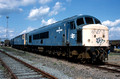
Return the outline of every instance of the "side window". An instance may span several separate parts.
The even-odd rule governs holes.
[[[77,26],[84,24],[84,22],[83,18],[79,18],[78,20],[77,18]]]
[[[33,40],[36,40],[40,38],[40,34],[37,34],[33,35]]]
[[[49,32],[48,31],[46,32],[40,33],[40,39],[50,38],[49,37]]]
[[[32,36],[29,36],[29,43],[33,42],[32,41]]]
[[[44,39],[49,38],[49,32],[48,31],[46,32],[41,33],[37,34],[34,34],[33,36],[33,40]]]
[[[75,29],[75,24],[73,20],[71,23],[70,21],[70,27],[71,29]]]

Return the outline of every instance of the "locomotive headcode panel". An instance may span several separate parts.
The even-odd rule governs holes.
[[[92,23],[91,25],[87,25],[83,27],[83,45],[86,46],[109,46],[108,37],[108,28],[102,25],[96,24],[93,25]]]

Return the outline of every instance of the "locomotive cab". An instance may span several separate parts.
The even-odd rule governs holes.
[[[105,46],[109,46],[108,37],[108,28],[106,26],[102,25],[101,24],[99,20],[93,17],[87,16],[79,18],[76,20],[77,32],[77,43],[82,43],[83,46],[100,46],[98,47]]]
[[[85,16],[83,17],[77,18],[76,22],[77,30],[77,44],[85,47],[85,50],[83,50],[85,56],[86,56],[85,52],[86,52],[89,59],[89,57],[93,60],[91,61],[96,61],[100,60],[101,61],[106,60],[104,59],[108,57],[107,54],[108,56],[107,51],[108,51],[107,47],[109,46],[108,35],[108,30],[107,26],[101,25],[100,21],[96,18],[94,17],[89,16]]]

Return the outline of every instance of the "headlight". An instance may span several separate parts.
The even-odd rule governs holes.
[[[90,42],[90,39],[88,39],[88,42]]]
[[[96,35],[94,35],[94,38],[96,38]]]
[[[103,35],[103,38],[105,38],[105,35]]]

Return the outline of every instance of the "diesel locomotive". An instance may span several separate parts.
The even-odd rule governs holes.
[[[64,57],[68,58],[77,59],[83,62],[89,61],[92,62],[104,62],[108,57],[108,49],[109,45],[108,34],[108,30],[107,26],[102,25],[100,21],[96,18],[92,16],[86,15],[78,15],[71,17],[55,23],[48,25],[42,27],[34,30],[30,32],[20,35],[12,39],[11,38],[11,43],[12,47],[24,50],[31,51],[39,53],[51,55],[55,55],[60,57]]]

